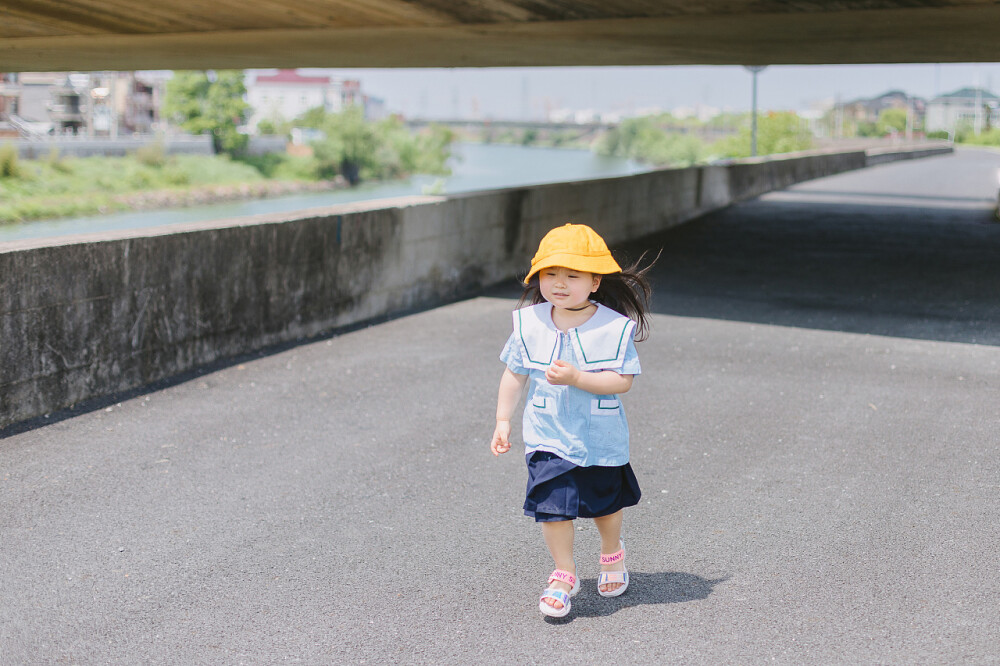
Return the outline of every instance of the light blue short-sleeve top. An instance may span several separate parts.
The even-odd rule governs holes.
[[[623,375],[638,375],[641,369],[633,338],[635,322],[600,304],[598,312],[587,322],[564,333],[556,328],[551,318],[551,304],[544,303],[514,311],[514,329],[499,357],[511,371],[529,377],[522,427],[526,454],[536,451],[549,451],[579,466],[620,466],[629,462],[629,432],[624,410],[618,395],[598,395],[570,386],[549,384],[544,371],[555,358],[561,359],[584,371],[597,372],[610,369]]]

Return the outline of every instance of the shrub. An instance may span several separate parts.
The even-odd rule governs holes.
[[[316,181],[320,179],[318,171],[320,166],[313,156],[297,156],[284,153],[267,153],[259,155],[248,155],[240,158],[239,162],[252,166],[265,178],[277,180]]]
[[[19,163],[19,156],[16,147],[10,144],[2,144],[0,147],[0,178],[18,178],[21,174],[21,169]]]
[[[226,156],[220,155],[215,156],[187,155],[175,155],[171,160],[171,165],[184,172],[192,183],[205,184],[217,184],[247,182],[256,182],[263,179],[260,172],[252,166],[241,161],[231,160]]]
[[[366,121],[360,108],[351,107],[340,113],[327,115],[322,127],[324,138],[312,143],[320,177],[329,178],[340,174],[353,185],[362,180],[392,178],[413,173],[448,173],[446,162],[450,154],[450,146],[454,139],[454,132],[439,126],[432,126],[418,135],[412,135],[398,118],[390,118],[374,123]]]
[[[973,145],[992,146],[1000,146],[1000,128],[995,128],[976,134],[971,132],[962,137],[962,142]]]
[[[879,114],[876,126],[877,133],[881,136],[892,134],[900,134],[905,132],[908,122],[908,114],[906,109],[892,108],[888,108],[882,110]]]
[[[167,158],[163,141],[157,140],[153,142],[140,147],[135,152],[135,156],[139,163],[154,168],[161,168],[166,164]]]
[[[763,155],[787,153],[808,150],[813,146],[812,136],[800,118],[794,112],[769,112],[758,117],[757,155]],[[740,129],[739,134],[716,142],[712,147],[712,151],[720,156],[738,158],[750,156],[752,139],[748,116],[748,123]]]
[[[319,163],[313,156],[285,156],[285,159],[280,162],[273,170],[271,177],[280,180],[293,180],[316,181],[320,179],[319,172]]]
[[[245,155],[238,158],[238,161],[253,167],[262,175],[267,178],[273,178],[276,171],[284,161],[286,156],[279,153],[266,153],[258,155]]]
[[[628,158],[657,165],[687,166],[704,160],[708,154],[704,144],[697,136],[673,131],[666,131],[659,126],[657,117],[648,116],[644,117],[626,119],[617,127],[606,133],[598,142],[595,149],[600,154]]]
[[[150,188],[153,184],[154,180],[148,170],[141,169],[128,172],[122,184],[125,185],[125,189],[132,190],[141,190]]]
[[[56,146],[53,145],[46,157],[46,162],[51,169],[58,172],[67,174],[72,172],[72,168],[69,164],[63,157]]]
[[[176,165],[167,165],[162,172],[163,179],[169,184],[173,186],[179,186],[188,185],[190,182],[190,175]]]
[[[352,106],[339,113],[327,116],[322,127],[325,138],[312,144],[315,156],[319,162],[321,175],[325,178],[331,178],[339,174],[344,176],[352,186],[356,184],[362,179],[372,177],[376,163],[375,157],[378,146],[378,141],[373,128],[364,119],[363,111],[360,107]]]

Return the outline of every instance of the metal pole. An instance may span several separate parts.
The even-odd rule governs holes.
[[[757,84],[758,70],[754,69],[752,72],[752,121],[751,144],[751,156],[754,157],[757,155],[757,116],[758,112],[757,99]]]
[[[87,107],[86,126],[87,124],[86,136],[90,137],[94,137],[94,107],[93,84],[94,79],[92,75],[88,73],[87,83],[85,87],[86,103]]]
[[[757,77],[758,73],[766,68],[766,65],[754,65],[752,66],[743,66],[752,73],[752,110],[751,143],[751,156],[757,156]]]
[[[982,90],[978,84],[978,75],[976,81],[977,83],[975,101],[975,111],[974,132],[977,136],[982,133]]]
[[[907,99],[905,137],[907,141],[911,141],[913,137],[914,121],[914,112],[912,99],[908,97]]]
[[[110,104],[111,115],[110,120],[111,124],[110,129],[110,137],[114,139],[118,138],[119,123],[117,97],[117,86],[118,72],[110,72],[109,94],[108,97]]]

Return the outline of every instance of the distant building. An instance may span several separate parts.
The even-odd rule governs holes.
[[[166,80],[149,75],[127,72],[119,77],[115,90],[114,106],[119,114],[120,131],[135,134],[153,133],[160,123],[160,110]]]
[[[20,85],[17,73],[12,73],[0,72],[0,118],[10,113],[16,113],[18,100],[20,96]]]
[[[106,136],[152,132],[158,121],[163,77],[147,76],[132,72],[95,72],[91,73],[49,72],[25,72],[0,76],[0,120],[15,128],[22,134],[87,134],[93,136]]]
[[[59,83],[48,88],[49,98],[47,105],[47,113],[54,134],[77,134],[84,128],[87,121],[86,113],[90,112],[88,105],[90,91],[85,87],[75,87],[68,77]]]
[[[942,131],[953,132],[962,125],[982,131],[992,127],[1000,127],[1000,98],[987,90],[968,87],[935,98],[928,103],[925,125],[926,131]]]
[[[925,115],[926,109],[926,101],[922,98],[910,96],[903,91],[893,90],[872,98],[862,98],[840,105],[843,120],[858,123],[876,123],[883,110],[890,109],[909,109],[913,115],[912,126],[919,126]]]
[[[360,80],[340,79],[326,75],[305,75],[294,69],[258,71],[249,69],[246,77],[247,99],[253,110],[248,125],[252,132],[263,119],[278,122],[291,120],[314,108],[321,108],[330,113],[336,113],[351,105],[363,106],[368,116],[368,103],[370,99],[374,111],[379,112],[381,101],[374,98],[368,98],[362,93]]]
[[[17,115],[17,107],[20,96],[20,86],[17,73],[0,72],[0,139],[11,138],[16,138],[20,136],[20,131],[10,117]]]
[[[9,116],[26,127],[31,127],[35,132],[43,133],[49,131],[52,126],[49,114],[49,107],[52,89],[63,84],[67,80],[68,72],[22,72],[17,75],[16,99],[12,99],[8,107]]]

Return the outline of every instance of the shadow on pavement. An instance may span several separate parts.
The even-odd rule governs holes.
[[[597,578],[581,578],[581,591],[572,601],[572,606],[569,615],[563,618],[545,618],[547,622],[554,624],[566,624],[579,617],[601,617],[613,614],[624,608],[644,605],[669,604],[703,600],[711,594],[715,586],[728,580],[729,576],[716,579],[707,579],[694,574],[678,572],[668,572],[652,573],[630,572],[630,581],[628,590],[619,597],[604,598],[597,593]]]
[[[932,208],[916,206],[846,204],[771,200],[765,198],[725,209],[623,248],[626,258],[635,260],[644,250],[664,251],[651,273],[654,286],[653,309],[655,313],[921,339],[1000,345],[1000,224],[993,222],[988,208]]]

